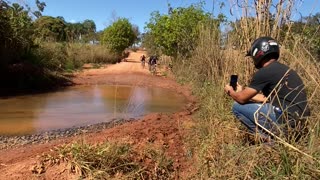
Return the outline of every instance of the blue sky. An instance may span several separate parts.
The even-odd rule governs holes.
[[[201,1],[205,1],[205,10],[211,13],[214,8],[214,14],[216,15],[221,12],[229,17],[232,21],[241,16],[240,10],[230,4],[230,2],[236,2],[236,0],[230,0],[226,1],[218,0],[39,0],[47,3],[43,15],[47,15],[55,17],[60,16],[64,17],[67,22],[80,22],[89,19],[93,20],[96,24],[98,31],[103,29],[109,25],[115,17],[128,18],[132,24],[139,26],[140,33],[144,31],[145,22],[149,22],[151,12],[158,11],[162,14],[167,13],[168,9],[167,3],[170,3],[173,8],[180,7],[186,7],[194,3],[197,3]],[[320,6],[320,0],[306,0],[301,2],[296,12],[301,12],[305,16],[311,13],[319,12]],[[10,0],[13,2],[27,2],[31,7],[35,7],[34,3],[35,0]],[[220,2],[224,2],[225,4],[224,8],[220,11],[219,6]],[[233,17],[230,13],[230,7],[232,7]],[[299,17],[298,13],[296,13],[295,19]]]
[[[114,14],[117,17],[124,17],[129,19],[132,24],[138,25],[140,31],[143,32],[143,27],[145,26],[145,22],[149,22],[151,12],[155,11],[159,11],[161,13],[167,13],[168,9],[167,2],[168,2],[174,7],[185,7],[190,5],[190,4],[199,2],[199,0],[144,0],[79,0],[75,1],[67,0],[43,0],[47,5],[43,14],[46,15],[56,16],[60,15],[64,17],[66,21],[82,21],[86,19],[91,19],[95,21],[98,30],[104,29],[113,20]]]

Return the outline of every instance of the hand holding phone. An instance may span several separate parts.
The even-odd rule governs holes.
[[[230,80],[230,86],[232,86],[235,92],[237,89],[238,75],[231,75]]]

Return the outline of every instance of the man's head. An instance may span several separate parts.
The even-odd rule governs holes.
[[[280,51],[278,43],[273,38],[269,37],[260,37],[253,42],[250,49],[247,54],[247,56],[251,56],[253,60],[255,67],[258,68],[258,69],[262,67],[263,63],[267,62],[272,59],[278,59],[280,54]]]

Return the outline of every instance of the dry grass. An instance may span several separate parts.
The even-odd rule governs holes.
[[[85,142],[78,142],[71,144],[62,146],[54,149],[51,154],[45,154],[43,155],[40,163],[43,171],[51,166],[58,165],[62,163],[67,163],[69,172],[76,174],[79,178],[92,179],[172,179],[173,165],[173,161],[167,158],[162,151],[150,147],[146,147],[141,151],[137,152],[132,145],[124,143],[117,143],[105,142],[102,144],[91,145]]]
[[[73,70],[81,68],[85,63],[102,64],[112,64],[117,62],[123,58],[122,55],[117,55],[112,53],[105,47],[101,45],[95,45],[76,43],[42,43],[39,47],[33,50],[33,56],[30,60],[34,62],[33,63],[49,69],[50,70],[54,71]]]
[[[289,14],[293,12],[292,1],[279,1],[278,8],[273,12],[274,21],[263,12],[269,12],[272,6],[264,1],[257,1],[257,6],[249,6],[243,3],[245,15],[254,15],[249,18],[242,16],[234,32],[229,34],[225,49],[220,49],[220,33],[205,26],[202,27],[198,46],[191,58],[177,60],[173,70],[178,75],[180,82],[192,84],[195,94],[200,97],[202,106],[201,110],[196,117],[197,121],[197,126],[192,134],[188,137],[189,147],[198,160],[197,166],[199,170],[196,179],[285,179],[318,179],[320,175],[320,149],[319,126],[320,114],[317,110],[320,102],[319,91],[320,76],[318,68],[319,64],[309,51],[307,46],[298,38],[294,38],[289,28],[285,32],[278,26],[274,25],[284,21]],[[245,128],[231,115],[231,101],[223,92],[224,85],[228,84],[230,74],[239,74],[240,84],[245,85],[249,83],[252,75],[255,71],[252,60],[243,56],[254,38],[267,35],[280,40],[282,46],[280,61],[298,72],[301,76],[306,86],[310,105],[312,110],[312,115],[309,119],[308,133],[298,142],[292,141],[279,137],[272,146],[265,144],[256,143],[252,144],[252,137],[248,135]]]
[[[69,44],[67,48],[67,54],[70,60],[77,61],[85,63],[99,63],[112,64],[118,62],[122,57],[117,56],[117,55],[112,53],[104,46],[100,45],[80,44]]]

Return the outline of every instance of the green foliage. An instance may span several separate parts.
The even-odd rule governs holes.
[[[33,12],[28,5],[21,5],[17,3],[12,4],[8,1],[0,0],[0,72],[9,74],[3,80],[3,87],[15,89],[24,89],[27,87],[35,90],[40,88],[41,84],[53,84],[61,80],[53,77],[58,72],[74,70],[82,67],[84,63],[113,63],[117,62],[122,58],[121,54],[117,54],[111,53],[107,48],[98,45],[94,46],[87,44],[77,45],[79,44],[67,44],[66,41],[77,42],[93,42],[97,39],[96,32],[96,24],[91,20],[86,20],[80,23],[66,23],[63,17],[42,16],[41,12],[45,9],[46,4],[36,0],[37,10]],[[51,73],[53,71],[56,73]]]
[[[314,56],[318,59],[320,58],[320,29],[319,31],[320,23],[320,13],[316,13],[315,15],[311,15],[307,17],[303,17],[300,21],[296,22],[292,22],[292,24],[288,25],[283,29],[288,31],[289,27],[292,32],[292,36],[289,38],[296,40],[300,39],[301,43],[305,44],[304,47],[309,47],[309,49],[308,49],[312,54]]]
[[[28,60],[39,67],[48,69],[54,71],[60,71],[64,69],[64,65],[66,64],[67,56],[66,48],[66,44],[58,43],[43,43],[37,48],[32,49],[31,53],[31,57],[28,58]]]
[[[35,35],[36,42],[46,41],[47,42],[51,42],[64,41],[66,38],[65,30],[66,26],[65,21],[59,18],[55,18],[50,16],[43,16],[39,18],[34,22],[35,32],[36,32]]]
[[[86,19],[88,20],[83,21],[82,25],[83,25],[84,34],[83,38],[84,42],[88,42],[92,40],[95,40],[96,26],[93,20]]]
[[[137,44],[140,42],[141,42],[141,38],[139,29],[140,28],[136,25],[131,26],[133,27],[133,31],[135,35],[136,38],[135,39],[134,43]]]
[[[176,57],[178,54],[185,55],[196,47],[199,34],[199,26],[204,23],[210,24],[214,22],[210,15],[202,10],[200,6],[191,5],[190,7],[184,8],[177,8],[170,11],[170,14],[166,15],[162,15],[158,12],[152,12],[150,21],[147,25],[147,33],[144,39],[144,46],[150,49],[160,49],[164,54]]]
[[[35,36],[36,42],[40,43],[40,42],[44,41],[49,42],[57,42],[61,41],[76,42],[74,41],[81,42],[86,42],[93,41],[97,38],[95,37],[96,27],[94,21],[90,20],[86,20],[81,23],[80,22],[74,23],[69,23],[65,22],[64,17],[59,17],[43,16],[39,18],[34,22],[35,33],[36,32],[34,36]]]
[[[112,25],[105,29],[103,34],[102,43],[105,45],[114,52],[120,54],[127,48],[133,44],[137,38],[137,35],[134,30],[132,25],[127,18],[120,18],[119,20],[115,21]]]
[[[67,41],[70,42],[85,42],[94,41],[97,39],[96,34],[96,26],[94,22],[95,21],[89,20],[88,19],[80,23],[81,22],[75,23],[66,23],[66,26],[65,31],[67,35]]]
[[[68,71],[77,69],[81,68],[86,63],[109,63],[109,64],[118,62],[121,57],[112,53],[108,49],[101,45],[93,45],[78,43],[46,43],[42,42],[40,46],[32,49],[28,57],[27,58],[32,64],[36,65],[41,68],[45,68],[54,71],[61,71],[68,70]]]
[[[154,36],[149,32],[148,32],[143,35],[142,44],[142,46],[145,47],[149,55],[150,54],[160,54],[160,47],[159,49],[155,43],[154,44],[155,40],[155,36]]]
[[[0,67],[4,67],[9,64],[17,61],[23,53],[27,51],[32,44],[31,36],[33,32],[31,26],[31,18],[28,14],[28,10],[16,3],[9,5],[4,1],[0,1],[0,42],[1,40],[0,47]]]
[[[40,2],[39,0],[35,0],[37,1],[35,2],[37,6],[38,9],[39,10],[32,13],[38,18],[42,16],[41,11],[42,13],[45,7],[46,7],[46,3],[44,2]]]

